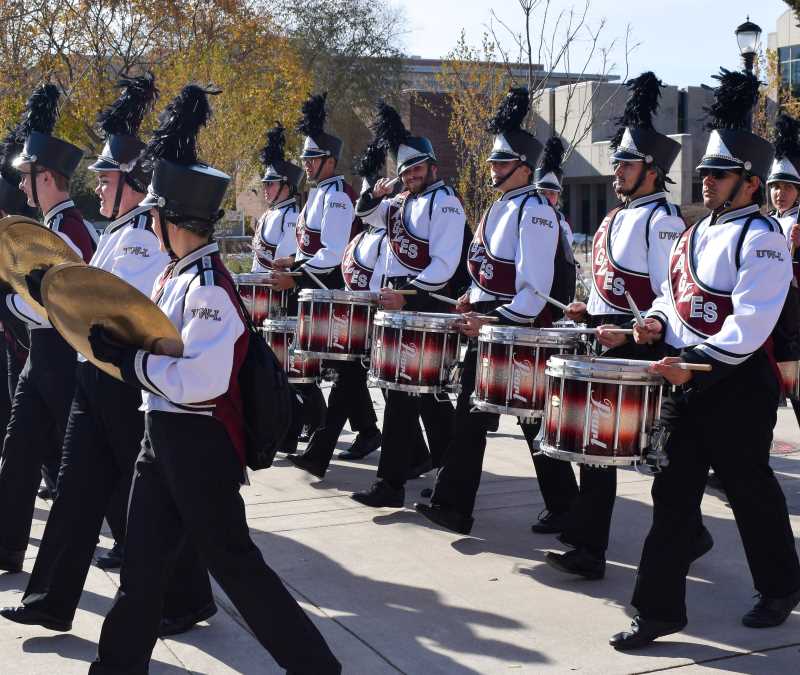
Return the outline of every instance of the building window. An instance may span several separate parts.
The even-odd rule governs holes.
[[[778,48],[778,56],[781,85],[787,89],[794,96],[800,95],[800,45]]]

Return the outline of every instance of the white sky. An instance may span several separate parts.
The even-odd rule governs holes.
[[[630,56],[630,75],[634,76],[645,70],[652,70],[667,84],[682,86],[713,82],[708,77],[720,67],[737,68],[741,62],[733,31],[748,16],[762,28],[762,45],[766,48],[767,34],[775,31],[776,20],[788,7],[780,0],[599,0],[591,0],[589,20],[594,27],[604,18],[607,22],[604,31],[606,45],[615,37],[624,38],[627,23],[632,27],[634,42],[642,43]],[[454,47],[463,27],[470,43],[479,46],[490,19],[491,7],[505,23],[522,28],[522,13],[516,0],[394,0],[394,4],[405,16],[407,32],[403,46],[406,53],[431,58],[443,57]],[[583,8],[584,0],[552,0],[551,16],[557,13],[553,9]],[[572,60],[573,70],[585,60],[585,44],[576,46]],[[613,61],[618,64],[617,74],[624,75],[623,50],[616,50]]]

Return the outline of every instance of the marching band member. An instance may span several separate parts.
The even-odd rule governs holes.
[[[253,272],[273,272],[275,259],[286,261],[286,267],[293,261],[296,250],[296,225],[298,218],[297,196],[304,169],[285,159],[285,130],[278,122],[267,134],[267,142],[260,152],[260,159],[266,170],[262,178],[263,194],[268,206],[256,225],[253,240]],[[292,454],[296,451],[299,433],[304,424],[313,429],[319,427],[325,418],[326,406],[324,397],[318,385],[314,384],[295,384],[294,387],[303,399],[302,414],[293,421],[281,446],[281,451]],[[286,308],[288,316],[297,316],[296,295],[292,294],[288,299]]]
[[[326,94],[311,96],[302,107],[302,116],[296,129],[305,135],[301,158],[308,182],[312,185],[306,202],[298,218],[296,229],[297,249],[294,257],[275,260],[275,268],[290,266],[293,270],[303,272],[304,276],[296,282],[293,277],[277,272],[274,287],[283,290],[298,288],[317,288],[317,280],[332,290],[342,288],[344,284],[341,267],[345,248],[360,224],[354,213],[355,191],[336,170],[344,146],[341,139],[324,131],[326,116]],[[377,418],[365,384],[359,384],[359,377],[349,364],[324,362],[336,373],[337,386],[353,392],[360,404],[350,408],[348,415],[352,429],[365,439],[377,436]],[[314,474],[315,465],[308,468],[290,457],[290,461]]]
[[[376,138],[390,153],[403,184],[403,192],[393,197],[394,180],[381,179],[359,198],[355,212],[369,225],[387,227],[384,285],[381,291],[381,305],[388,310],[433,311],[444,308],[442,303],[431,297],[430,292],[446,292],[459,267],[466,226],[463,206],[454,192],[439,178],[436,156],[428,138],[410,136],[396,110],[380,101],[375,128]],[[422,417],[431,451],[441,453],[448,443],[452,432],[453,408],[449,401],[439,402],[433,394],[414,394],[388,389],[384,414],[381,454],[376,481],[368,491],[353,493],[353,499],[370,507],[403,507],[406,481],[412,474],[418,475],[431,466],[411,468],[411,454],[418,449],[418,444],[409,440],[408,434]],[[403,288],[416,289],[416,295],[404,296],[394,291]],[[441,462],[434,456],[433,465]]]
[[[496,134],[489,162],[493,187],[501,195],[484,214],[469,250],[468,268],[472,283],[467,293],[459,299],[458,310],[464,312],[462,333],[470,338],[462,373],[453,436],[445,452],[443,465],[438,473],[430,504],[416,503],[415,509],[431,521],[462,534],[469,534],[473,524],[472,514],[481,476],[488,427],[497,414],[472,410],[471,397],[475,387],[477,364],[477,335],[489,317],[508,325],[542,327],[551,325],[550,307],[535,291],[550,294],[554,279],[555,261],[561,237],[558,218],[550,203],[535,193],[531,183],[535,165],[542,150],[541,142],[520,127],[530,108],[529,92],[524,87],[510,90],[487,129]]]
[[[750,132],[750,110],[757,100],[759,83],[752,74],[722,70],[710,112],[712,132],[698,170],[703,179],[703,200],[710,213],[680,236],[671,252],[667,276],[642,328],[634,328],[637,342],[663,341],[675,355],[663,359],[651,369],[677,387],[662,405],[662,420],[669,435],[664,443],[670,464],[656,475],[653,484],[653,523],[644,545],[632,602],[638,611],[630,630],[614,635],[609,642],[618,651],[639,648],[664,635],[680,632],[686,624],[685,585],[693,544],[693,526],[711,465],[722,481],[739,530],[759,600],[741,620],[745,626],[760,628],[783,624],[800,601],[800,567],[783,493],[768,463],[780,387],[768,354],[770,336],[780,316],[792,275],[785,239],[776,220],[759,213],[764,197],[762,184],[774,155],[770,143]],[[712,372],[693,372],[677,368],[684,362],[713,365]],[[731,420],[746,420],[748,424],[732,424]]]
[[[627,325],[634,317],[623,293],[629,292],[638,308],[644,311],[650,307],[666,276],[669,250],[686,226],[676,205],[669,202],[666,190],[667,173],[680,151],[680,144],[653,129],[652,117],[657,111],[662,84],[653,73],[647,72],[627,83],[631,93],[616,134],[611,143],[614,169],[614,189],[622,197],[622,204],[608,214],[595,235],[593,245],[593,283],[588,303],[572,303],[566,315],[575,320],[587,319],[591,326]],[[613,467],[596,467],[580,465],[580,490],[568,513],[561,516],[561,541],[575,548],[565,553],[548,552],[545,559],[552,566],[562,571],[592,579],[602,578],[616,492],[617,470]],[[601,333],[597,338],[608,356],[644,358],[646,349],[632,344],[625,335]],[[709,532],[703,528],[698,509],[694,531],[698,537],[695,558],[707,552],[713,544]],[[537,469],[543,464],[561,463],[564,483],[575,489],[574,473],[567,463],[544,457],[536,457]]]
[[[48,448],[59,448],[49,463],[57,467],[75,385],[76,353],[50,325],[46,318],[38,314],[19,294],[5,295],[0,305],[0,320],[12,318],[26,322],[30,333],[30,353],[19,379],[12,406],[11,418],[5,439],[0,470],[0,568],[13,573],[21,570],[30,532],[37,489],[41,480],[40,468]],[[84,154],[80,149],[51,135],[56,121],[59,92],[55,85],[45,84],[38,87],[30,97],[19,133],[25,139],[22,153],[12,161],[21,174],[20,188],[25,194],[29,206],[41,209],[44,215],[44,226],[56,233],[88,263],[96,247],[97,235],[94,226],[84,220],[69,195],[69,181]],[[40,284],[45,270],[36,270],[26,278],[33,299],[40,299]]]
[[[231,276],[225,268],[213,238],[214,224],[222,215],[220,208],[230,177],[196,159],[196,134],[211,114],[206,89],[189,84],[167,108],[144,154],[155,166],[144,205],[154,209],[154,230],[162,246],[173,258],[153,289],[156,301],[182,334],[182,356],[162,355],[117,344],[101,326],[93,326],[90,337],[94,357],[120,366],[126,381],[143,390],[145,432],[130,499],[125,555],[119,591],[103,625],[96,660],[89,673],[145,673],[158,633],[162,599],[175,554],[184,536],[199,552],[201,557],[258,639],[280,665],[292,672],[339,673],[342,668],[317,630],[266,562],[250,537],[239,487],[244,475],[245,434],[238,374],[248,348],[249,337]]]
[[[545,144],[541,162],[534,172],[534,189],[547,200],[556,213],[562,231],[571,252],[574,241],[574,235],[565,215],[559,209],[559,203],[563,189],[561,183],[563,175],[562,164],[564,153],[563,143],[558,136],[552,136]]]
[[[108,568],[121,566],[130,485],[144,430],[140,391],[108,375],[79,355],[77,385],[64,440],[58,493],[49,514],[36,559],[21,606],[1,609],[0,615],[18,623],[41,625],[52,630],[70,630],[105,514],[115,540],[115,547],[106,557],[98,559],[98,566]],[[149,296],[157,277],[170,261],[153,232],[149,206],[140,206],[150,178],[138,159],[144,144],[136,137],[143,117],[158,95],[153,76],[149,74],[135,78],[122,78],[118,84],[122,91],[120,97],[97,117],[106,140],[103,150],[89,169],[97,173],[101,214],[111,220],[100,238],[97,249],[89,264],[117,275]],[[193,577],[184,570],[173,580],[182,590],[169,594],[160,635],[179,633],[216,612],[207,575],[203,569]],[[194,560],[194,552],[188,551],[188,560]]]

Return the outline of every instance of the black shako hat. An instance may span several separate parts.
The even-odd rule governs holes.
[[[211,110],[208,95],[221,93],[218,89],[191,84],[184,87],[178,95],[159,116],[159,125],[144,151],[144,155],[153,172],[146,196],[141,205],[163,209],[169,218],[179,225],[181,220],[198,220],[213,224],[221,215],[220,207],[231,179],[228,175],[199,161],[196,147],[197,135],[201,127],[205,126],[211,116]]]
[[[283,181],[297,189],[301,181],[304,172],[301,167],[285,159],[285,130],[281,122],[276,122],[274,127],[267,132],[267,142],[260,152],[260,159],[265,168],[265,172],[260,182],[276,182]]]
[[[132,79],[122,75],[116,86],[121,90],[119,97],[113,103],[98,114],[97,123],[105,138],[105,144],[96,161],[87,168],[94,172],[121,171],[137,191],[144,192],[150,179],[149,173],[144,170],[140,157],[145,145],[137,136],[144,116],[153,105],[158,96],[158,91],[153,74],[149,73]]]
[[[563,173],[561,167],[565,151],[562,141],[558,136],[553,136],[545,142],[544,150],[540,164],[536,169],[534,173],[534,187],[538,190],[551,190],[561,192],[562,190],[561,180]]]
[[[775,158],[772,164],[767,180],[767,184],[775,182],[786,182],[796,184],[800,184],[800,134],[800,121],[782,112],[777,118],[775,124],[776,133],[774,142],[775,152]]]
[[[711,131],[705,153],[696,169],[743,170],[764,180],[769,173],[775,152],[771,143],[750,131],[751,112],[758,99],[759,83],[756,77],[751,73],[732,71],[721,68],[720,74],[712,76],[721,83],[714,90],[714,102],[705,109],[709,117],[708,127]]]
[[[651,119],[658,109],[663,84],[654,73],[648,71],[624,83],[630,92],[623,113],[616,121],[618,128],[610,143],[613,152],[611,158],[612,162],[641,162],[659,167],[666,175],[681,150],[681,144],[654,129]]]
[[[522,128],[522,124],[530,109],[530,96],[526,87],[518,87],[510,89],[500,104],[495,114],[489,121],[486,130],[495,135],[493,146],[488,161],[520,161],[534,169],[542,149],[542,144],[530,133]]]
[[[0,209],[10,215],[28,215],[34,211],[27,203],[27,197],[19,187],[21,177],[19,171],[12,166],[13,159],[22,152],[22,144],[19,140],[19,126],[9,130],[0,143]]]
[[[295,129],[305,135],[304,142],[300,158],[305,159],[333,156],[338,162],[341,155],[343,144],[341,139],[324,131],[324,125],[327,117],[326,106],[327,92],[320,94],[310,95],[301,108],[302,115]]]
[[[377,105],[377,114],[371,128],[375,136],[375,142],[388,153],[396,164],[398,176],[411,167],[426,161],[437,162],[433,146],[428,138],[421,136],[412,136],[406,128],[397,110],[381,99]]]
[[[28,100],[22,121],[19,127],[19,139],[24,144],[21,152],[13,161],[13,168],[21,169],[32,164],[58,173],[68,178],[72,176],[84,154],[81,149],[52,135],[58,115],[58,103],[60,93],[55,85],[48,83],[37,86]]]

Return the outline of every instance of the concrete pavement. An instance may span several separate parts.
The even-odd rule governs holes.
[[[731,513],[722,494],[709,489],[703,503],[704,518],[716,541],[713,551],[692,566],[688,586],[690,622],[685,631],[640,654],[619,654],[607,646],[607,638],[630,623],[629,600],[642,543],[650,522],[650,477],[631,470],[622,470],[605,580],[585,581],[565,577],[542,562],[546,550],[564,550],[552,536],[533,536],[528,527],[543,507],[526,447],[513,418],[503,418],[499,432],[490,436],[472,536],[464,537],[432,527],[412,510],[368,509],[350,500],[347,494],[372,482],[378,453],[361,463],[336,461],[322,482],[278,459],[274,468],[253,475],[252,484],[244,489],[252,535],[265,557],[312,616],[343,663],[346,673],[372,675],[387,673],[433,674],[512,673],[643,673],[674,669],[687,673],[800,673],[800,612],[778,629],[754,630],[741,626],[740,617],[754,604],[752,584]],[[95,653],[101,622],[118,584],[118,576],[92,567],[71,634],[55,634],[41,628],[15,625],[0,619],[0,673],[48,674],[84,673]],[[244,627],[225,595],[216,589],[221,611],[206,625],[176,638],[157,642],[150,673],[282,673]],[[788,498],[794,532],[800,536],[800,432],[790,408],[780,410],[773,464]],[[17,604],[34,560],[49,505],[39,501],[24,573],[0,576],[0,605]],[[433,476],[408,483],[406,503],[410,506]],[[346,432],[342,447],[353,438]],[[376,407],[383,407],[376,391]]]

